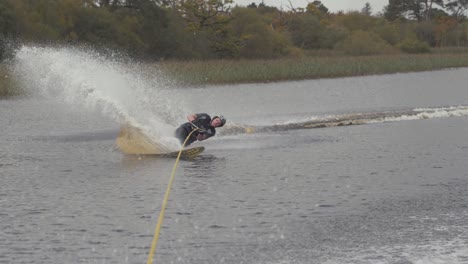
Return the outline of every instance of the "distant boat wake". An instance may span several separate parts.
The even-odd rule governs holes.
[[[321,128],[343,126],[357,125],[375,123],[391,122],[437,118],[468,116],[468,106],[450,106],[452,107],[432,108],[418,108],[410,110],[401,110],[377,112],[357,113],[339,115],[335,115],[316,118],[299,122],[286,122],[270,125],[259,126],[243,125],[236,124],[227,126],[220,131],[220,134],[224,135],[228,135],[256,133],[263,133],[283,131],[302,129]]]

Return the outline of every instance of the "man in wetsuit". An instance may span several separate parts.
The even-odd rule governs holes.
[[[211,118],[208,114],[204,113],[199,113],[187,116],[188,121],[177,128],[175,132],[175,135],[179,140],[182,144],[190,133],[195,130],[190,136],[185,146],[187,146],[197,140],[201,141],[205,140],[210,137],[214,136],[216,132],[215,128],[224,126],[226,119],[222,115],[218,116],[214,116]]]

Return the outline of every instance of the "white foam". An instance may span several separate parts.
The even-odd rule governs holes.
[[[414,115],[404,115],[397,117],[386,117],[381,120],[376,120],[376,122],[404,121],[413,120],[429,119],[434,118],[438,118],[455,117],[468,116],[468,106],[456,106],[458,107],[436,108],[423,108],[413,109],[417,112],[421,112]]]
[[[332,258],[321,263],[326,264],[357,263],[364,264],[382,264],[401,263],[424,264],[447,264],[466,263],[468,260],[468,249],[466,246],[466,241],[457,238],[452,240],[436,240],[432,241],[427,244],[417,245],[413,244],[389,246],[377,247],[371,247],[366,249],[362,249],[354,253],[348,253],[343,256]]]
[[[312,116],[308,118],[298,119],[292,119],[287,121],[274,123],[274,125],[285,125],[296,124],[306,122],[328,122],[336,120],[359,120],[362,118],[367,123],[374,123],[391,122],[402,121],[417,120],[434,118],[455,117],[468,116],[468,106],[449,106],[451,107],[433,108],[419,108],[413,109],[414,114],[401,115],[397,116],[384,116],[391,114],[387,112],[382,112],[380,118],[378,115],[367,120],[365,115],[373,113],[356,113],[345,115]],[[394,113],[398,115],[398,111]]]

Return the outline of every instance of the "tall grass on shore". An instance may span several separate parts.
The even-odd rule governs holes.
[[[339,56],[317,57],[294,58],[270,60],[224,60],[202,61],[167,61],[159,64],[163,72],[178,81],[187,84],[193,85],[263,82],[325,78],[330,78],[382,74],[404,72],[427,71],[447,68],[468,67],[468,52],[452,53],[439,52],[431,54],[411,55],[402,54],[398,55],[387,55],[352,57]]]
[[[184,85],[190,85],[194,86],[216,84],[248,83],[327,78],[372,75],[405,72],[427,71],[447,68],[468,67],[468,50],[444,50],[434,51],[430,54],[408,55],[401,54],[352,57],[336,55],[278,59],[272,60],[222,60],[200,61],[167,61],[144,65],[152,69],[156,68],[172,80]],[[22,95],[24,92],[8,69],[7,64],[0,63],[0,97]]]

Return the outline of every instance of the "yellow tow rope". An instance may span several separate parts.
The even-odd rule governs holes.
[[[160,231],[164,217],[165,211],[167,204],[170,192],[175,176],[175,172],[182,152],[184,148],[186,143],[190,137],[197,129],[195,129],[189,134],[183,143],[181,148],[176,159],[169,182],[167,187],[162,206],[159,216],[151,246],[150,252],[148,257],[147,264],[152,264],[153,262],[154,255],[158,240]]]

